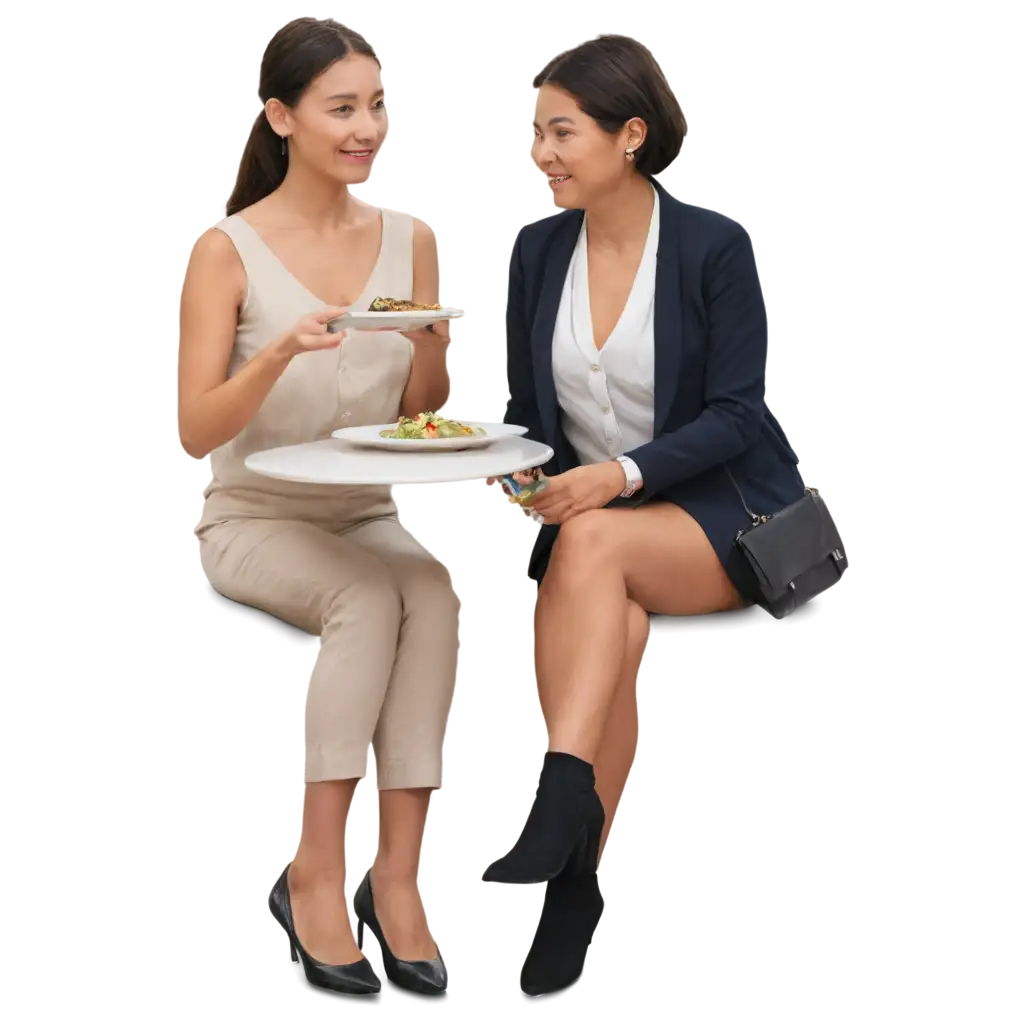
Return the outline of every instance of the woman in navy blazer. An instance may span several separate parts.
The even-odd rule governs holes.
[[[550,740],[534,805],[514,849],[486,870],[486,881],[547,883],[544,911],[520,981],[531,995],[564,987],[578,977],[603,905],[596,878],[597,863],[636,751],[636,676],[648,635],[648,614],[701,614],[743,607],[754,599],[754,582],[735,546],[736,534],[751,523],[739,493],[757,515],[776,512],[805,493],[796,455],[765,402],[766,318],[750,237],[739,224],[720,214],[678,201],[652,178],[676,158],[687,130],[683,114],[650,51],[627,37],[603,36],[555,58],[533,82],[538,91],[533,158],[548,179],[562,212],[521,229],[510,261],[507,330],[509,399],[505,421],[528,427],[528,437],[549,444],[556,454],[543,470],[548,483],[531,504],[544,519],[528,568],[539,585],[535,624],[537,678]],[[627,334],[615,334],[620,321],[630,325]]]

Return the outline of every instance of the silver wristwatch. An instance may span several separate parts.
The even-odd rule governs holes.
[[[620,497],[627,498],[631,497],[639,490],[643,487],[643,480],[639,468],[633,460],[626,456],[621,455],[615,458],[622,466],[624,470],[626,478],[626,486],[620,493]]]

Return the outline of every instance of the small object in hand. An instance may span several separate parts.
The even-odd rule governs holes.
[[[532,482],[527,484],[520,483],[512,473],[501,477],[502,487],[512,500],[521,505],[525,505],[547,486],[547,480],[541,476],[539,468],[525,472],[531,477]]]

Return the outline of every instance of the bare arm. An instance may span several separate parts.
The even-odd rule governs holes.
[[[270,343],[229,379],[228,368],[234,343],[238,316],[246,290],[246,277],[240,260],[229,238],[216,228],[208,230],[195,244],[188,266],[181,296],[178,384],[178,423],[180,443],[189,455],[199,460],[240,433],[256,413],[272,387],[296,353],[316,347],[334,347],[340,342],[342,335],[327,335],[321,320],[341,310],[331,310],[305,320],[280,338]]]
[[[450,384],[446,360],[449,337],[447,321],[434,324],[434,331],[421,330],[407,333],[413,343],[413,359],[412,368],[402,398],[401,409],[402,415],[415,416],[424,411],[438,411],[449,398]],[[439,272],[436,239],[429,226],[414,218],[413,249],[413,288],[412,301],[419,304],[439,303]]]

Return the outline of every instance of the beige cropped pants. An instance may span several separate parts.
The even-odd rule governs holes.
[[[212,526],[200,536],[202,566],[212,586],[228,599],[261,609],[322,639],[306,701],[306,782],[365,777],[370,743],[375,751],[378,789],[441,787],[442,747],[453,694],[457,663],[459,602],[447,571],[394,519],[375,519],[336,533],[300,520],[240,519]]]

